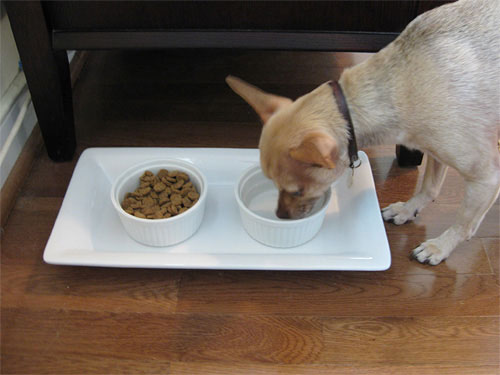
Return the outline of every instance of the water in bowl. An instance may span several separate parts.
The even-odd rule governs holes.
[[[276,189],[266,190],[256,194],[250,201],[248,205],[249,209],[256,214],[261,217],[269,219],[278,219],[275,213],[277,207],[278,197],[279,195]]]
[[[288,221],[290,219],[279,219],[276,215],[276,209],[277,209],[279,193],[271,181],[262,176],[262,179],[250,189],[245,199],[247,207],[253,212],[259,216],[267,219]],[[324,202],[324,197],[317,201],[308,216],[312,215],[320,210]]]

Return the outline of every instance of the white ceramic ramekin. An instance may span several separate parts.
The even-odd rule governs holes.
[[[262,172],[260,166],[253,166],[243,173],[235,187],[235,194],[244,228],[252,238],[268,246],[284,248],[298,246],[312,239],[319,231],[323,222],[331,197],[331,187],[316,203],[311,214],[305,218],[294,220],[277,218],[274,213],[277,203],[278,192],[272,181],[266,178]]]
[[[162,159],[144,162],[133,166],[122,173],[114,182],[111,189],[111,197],[112,203],[128,235],[136,241],[149,246],[169,246],[184,241],[193,235],[199,228],[203,219],[205,209],[207,192],[207,180],[201,171],[191,163],[176,159]],[[132,192],[137,188],[140,177],[147,169],[155,174],[161,169],[178,170],[187,173],[200,195],[199,200],[191,208],[179,215],[169,218],[156,220],[139,218],[126,213],[120,205],[127,192]]]

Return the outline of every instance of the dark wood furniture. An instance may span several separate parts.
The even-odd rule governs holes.
[[[192,1],[188,2],[154,1],[5,1],[11,24],[48,154],[52,160],[59,161],[70,160],[73,156],[76,143],[74,128],[72,96],[66,50],[188,48],[234,48],[329,51],[377,51],[393,40],[414,17],[444,1],[296,1],[292,2],[270,1]]]

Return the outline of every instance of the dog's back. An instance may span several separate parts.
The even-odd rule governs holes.
[[[489,134],[480,141],[477,148],[487,147],[486,143],[497,142],[500,120],[499,110],[500,96],[499,84],[500,80],[499,58],[500,46],[500,0],[461,0],[434,9],[421,15],[411,22],[396,40],[364,62],[345,70],[339,80],[346,89],[349,103],[353,110],[354,121],[378,125],[378,131],[367,135],[360,145],[382,143],[389,139],[396,143],[404,143],[413,148],[428,148],[433,141],[426,134],[433,134],[438,144],[444,142],[452,132],[456,134],[456,145],[466,142],[478,131]],[[406,136],[395,139],[389,138],[402,130]]]
[[[395,44],[401,45],[402,49],[411,53],[422,53],[443,65],[449,67],[451,71],[459,72],[463,74],[474,74],[474,70],[486,72],[491,78],[499,79],[500,31],[500,0],[461,0],[460,1],[442,6],[417,17],[405,30]],[[498,84],[498,82],[490,81],[490,84]],[[470,75],[471,79],[480,77]]]
[[[417,17],[404,31],[394,44],[403,58],[399,61],[410,69],[418,68],[419,64],[427,69],[426,73],[420,75],[410,74],[429,88],[424,94],[440,95],[440,102],[446,105],[447,112],[455,112],[469,115],[470,120],[482,121],[489,126],[499,126],[499,115],[498,106],[500,102],[500,58],[500,0],[461,0],[460,1],[442,6]],[[437,85],[442,85],[441,90]]]

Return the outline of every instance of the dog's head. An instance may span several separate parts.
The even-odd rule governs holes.
[[[254,108],[264,124],[259,143],[261,168],[266,176],[271,179],[279,190],[279,199],[276,213],[278,217],[296,219],[304,217],[310,212],[316,202],[325,192],[335,179],[341,175],[344,170],[347,151],[347,132],[343,118],[337,109],[329,84],[323,84],[313,91],[295,100],[266,93],[259,89],[235,77],[229,76],[225,80],[231,88]]]

